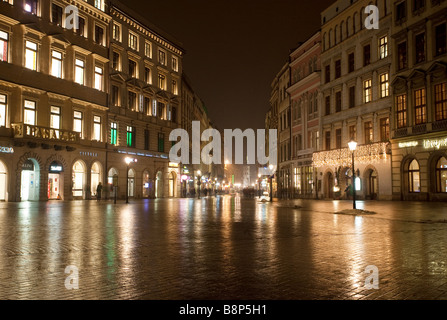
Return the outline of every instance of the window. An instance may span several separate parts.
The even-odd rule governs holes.
[[[76,30],[76,34],[79,36],[86,37],[85,26],[86,28],[86,23],[84,18],[80,17],[77,18],[79,18],[78,23],[78,29]]]
[[[420,184],[420,168],[418,163],[417,160],[414,160],[410,163],[408,172],[409,174],[409,192],[412,193],[418,193],[421,191]]]
[[[97,25],[95,25],[95,42],[100,45],[104,45],[104,28],[101,27]]]
[[[164,51],[160,50],[158,52],[158,60],[161,65],[166,65],[166,53]]]
[[[327,151],[331,150],[331,133],[330,131],[326,131],[325,134],[325,147]]]
[[[422,33],[415,36],[415,44],[416,48],[415,53],[415,59],[416,63],[420,63],[425,61],[425,33]]]
[[[445,157],[441,157],[437,163],[436,168],[437,191],[437,192],[442,193],[446,193],[447,191],[447,161]]]
[[[331,111],[330,110],[330,96],[326,96],[325,101],[325,115],[330,115]]]
[[[104,1],[105,0],[95,0],[94,4],[96,8],[101,10],[103,11],[105,10]]]
[[[52,6],[52,23],[53,23],[59,26],[62,26],[63,11],[61,7],[53,3]]]
[[[325,68],[325,83],[329,83],[330,81],[330,65],[327,65]]]
[[[417,90],[414,91],[415,103],[415,124],[417,125],[426,123],[427,119],[426,100],[426,92],[425,88]]]
[[[382,142],[385,142],[389,141],[390,137],[390,127],[389,118],[383,118],[381,119],[380,120],[380,138]]]
[[[352,125],[350,126],[349,127],[349,134],[350,140],[352,140],[356,141],[357,139],[357,127],[356,125]]]
[[[143,112],[147,115],[150,115],[151,113],[151,102],[150,98],[146,97],[144,97],[144,108]]]
[[[119,88],[117,86],[113,85],[112,84],[111,97],[111,104],[114,106],[118,106],[120,105],[119,101]]]
[[[342,147],[342,130],[340,129],[336,129],[336,149],[341,149]]]
[[[382,59],[386,58],[388,55],[388,37],[386,36],[379,38],[379,58]]]
[[[147,67],[145,67],[145,82],[148,84],[152,84],[152,76],[151,69]]]
[[[335,63],[335,78],[337,79],[341,77],[341,60],[336,60]]]
[[[112,57],[112,69],[116,71],[120,71],[121,70],[120,59],[120,55],[119,53],[114,51]]]
[[[406,2],[404,1],[396,5],[396,14],[395,18],[397,23],[402,23],[406,18]]]
[[[365,144],[368,144],[373,142],[373,126],[371,121],[369,121],[364,123],[364,132]]]
[[[82,134],[83,128],[83,113],[78,111],[74,111],[73,115],[74,119],[73,126],[73,131],[77,132]]]
[[[137,105],[137,96],[135,92],[129,91],[128,94],[128,108],[134,111],[136,110]]]
[[[172,92],[174,95],[178,95],[178,91],[177,80],[172,80]]]
[[[163,90],[166,90],[166,79],[165,75],[161,74],[159,74],[158,79],[158,87]]]
[[[162,133],[158,133],[158,152],[164,152],[164,134]]]
[[[52,50],[52,58],[51,63],[52,73],[51,71],[52,76],[59,78],[62,78],[62,53],[54,50]]]
[[[103,68],[95,66],[95,89],[102,91],[103,89]]]
[[[128,44],[131,49],[138,51],[138,36],[133,33],[129,32],[129,44]]]
[[[160,119],[164,120],[166,119],[165,114],[165,104],[160,102],[158,104],[157,102],[158,109],[157,113]]]
[[[129,59],[128,63],[129,67],[129,75],[133,78],[137,78],[137,62],[136,62],[133,60]]]
[[[110,144],[113,145],[117,145],[117,136],[118,138],[117,131],[117,123],[115,122],[111,122],[111,137]]]
[[[438,121],[446,120],[447,118],[447,100],[446,87],[446,83],[442,83],[442,84],[435,85],[434,89],[435,93],[435,120]]]
[[[38,5],[38,1],[36,0],[25,0],[24,6],[24,10],[27,12],[32,14],[37,15]]]
[[[154,98],[152,106],[152,116],[156,116],[157,114],[157,102]]]
[[[145,42],[145,56],[149,58],[152,58],[152,44],[149,42]]]
[[[126,134],[127,147],[135,147],[136,133],[135,127],[131,126],[127,126],[127,136]]]
[[[403,42],[398,44],[398,70],[401,70],[407,68],[407,43],[405,42]]]
[[[384,98],[389,96],[389,74],[387,73],[385,73],[380,75],[380,92],[381,98]]]
[[[363,47],[363,54],[364,66],[366,66],[370,64],[371,62],[371,46],[369,45],[367,45]]]
[[[435,56],[441,55],[446,53],[447,52],[446,47],[447,49],[446,40],[446,22],[442,24],[435,27]]]
[[[144,149],[146,150],[150,150],[150,131],[147,129],[145,129],[144,132]]]
[[[339,92],[336,92],[336,97],[335,95],[336,101],[336,108],[335,112],[341,112],[342,108],[342,98],[341,91],[337,91]]]
[[[397,109],[396,107],[397,115],[397,126],[398,128],[402,128],[406,126],[407,124],[407,101],[405,93],[404,95],[400,95],[396,97],[396,103]]]
[[[37,69],[37,44],[33,42],[29,41],[26,41],[25,58],[25,67],[32,70],[36,71]]]
[[[36,117],[36,102],[27,100],[25,100],[24,103],[24,123],[30,125],[35,125]]]
[[[351,86],[349,89],[349,108],[354,108],[355,106],[355,86]]]
[[[172,107],[171,116],[171,120],[172,122],[177,123],[177,109],[176,107]]]
[[[371,102],[372,100],[372,80],[370,79],[364,81],[364,102],[367,103]]]
[[[6,125],[7,107],[7,96],[2,94],[0,94],[0,127],[5,127]]]
[[[172,67],[173,71],[178,72],[178,58],[176,57],[172,57]]]
[[[84,85],[85,76],[84,75],[85,67],[85,63],[84,61],[79,59],[75,59],[75,82],[81,85]]]
[[[348,55],[348,73],[350,73],[354,71],[355,69],[355,56],[354,52],[353,52]]]
[[[100,142],[102,140],[101,137],[101,117],[97,116],[94,116],[93,119],[93,129],[92,140]]]
[[[8,62],[8,50],[9,38],[9,34],[5,32],[1,31],[0,32],[0,61]]]
[[[112,36],[115,41],[120,42],[121,42],[121,26],[118,24],[114,23],[112,29]]]
[[[425,6],[425,0],[413,0],[413,11],[416,11],[423,10]]]
[[[50,112],[50,128],[55,129],[56,129],[56,135],[58,139],[59,137],[59,132],[61,120],[60,117],[60,107],[52,106],[51,105]]]

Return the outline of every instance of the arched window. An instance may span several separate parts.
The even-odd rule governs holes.
[[[443,193],[447,193],[447,160],[445,157],[441,157],[437,163],[436,168],[437,189],[437,192]]]
[[[418,193],[421,191],[420,184],[420,168],[418,163],[416,159],[415,159],[410,163],[408,171],[409,183],[409,192],[412,193]]]
[[[351,19],[349,16],[346,21],[346,37],[347,39],[350,35],[351,29]]]

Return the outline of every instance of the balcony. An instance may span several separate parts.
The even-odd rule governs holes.
[[[76,132],[59,129],[48,128],[44,127],[25,124],[21,123],[12,124],[14,138],[30,138],[46,140],[55,141],[67,142],[74,143],[79,143],[81,138],[79,132]]]
[[[432,130],[434,131],[447,130],[447,120],[443,120],[439,121],[433,122],[432,126]]]

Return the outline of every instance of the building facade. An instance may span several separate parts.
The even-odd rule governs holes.
[[[291,157],[292,161],[291,178],[291,182],[289,194],[295,198],[312,198],[316,197],[315,188],[315,169],[312,161],[313,153],[318,151],[320,136],[320,118],[319,97],[320,75],[321,68],[320,64],[321,42],[321,34],[319,31],[293,51],[290,56],[290,64],[291,84],[287,91],[290,96],[291,104]]]
[[[390,84],[390,77],[392,58],[390,47],[391,17],[391,8],[389,0],[378,1],[380,29],[366,29],[366,19],[365,8],[370,2],[366,0],[351,1],[347,0],[339,0],[322,12],[321,90],[321,112],[320,151],[313,154],[313,165],[318,168],[318,178],[321,182],[321,197],[331,199],[348,199],[351,195],[353,186],[359,199],[391,200],[392,196],[390,130],[390,122],[392,103]],[[352,139],[358,143],[354,156],[356,181],[352,181],[352,159],[348,144]]]
[[[392,30],[391,40],[393,55],[392,80],[393,107],[392,116],[392,143],[393,161],[392,165],[393,189],[393,199],[400,200],[447,200],[447,95],[446,91],[447,79],[447,34],[446,30],[447,12],[447,1],[426,0],[424,1],[393,1]]]

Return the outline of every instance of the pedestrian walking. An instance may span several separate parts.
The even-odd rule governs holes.
[[[96,190],[97,201],[101,200],[102,187],[102,183],[100,181],[99,183]]]

